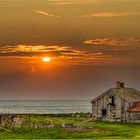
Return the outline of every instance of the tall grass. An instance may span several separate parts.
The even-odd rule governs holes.
[[[50,122],[55,124],[55,127],[53,128],[32,128],[25,127],[23,126],[19,128],[13,128],[9,126],[6,126],[5,129],[0,129],[0,138],[3,139],[95,139],[93,138],[100,139],[113,139],[117,138],[130,139],[140,139],[140,124],[130,124],[117,122],[113,122],[93,121],[82,123],[84,121],[88,119],[89,118],[81,117],[62,117],[36,116],[32,116],[31,118],[31,122],[43,122],[50,121]],[[60,127],[60,124],[63,122],[68,123],[72,123],[77,126],[81,126],[85,128],[88,128],[87,131],[73,131],[75,132],[65,130],[65,129]],[[27,122],[28,118],[29,117],[25,117],[24,118]],[[98,130],[106,130],[105,132],[101,131],[95,131]]]

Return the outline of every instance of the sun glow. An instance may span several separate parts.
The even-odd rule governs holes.
[[[42,58],[42,61],[45,62],[50,62],[51,60],[51,58],[49,57],[46,57]]]

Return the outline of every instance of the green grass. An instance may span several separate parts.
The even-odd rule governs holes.
[[[31,122],[43,122],[50,121],[50,122],[55,124],[55,127],[53,128],[28,128],[24,127],[16,128],[12,128],[8,126],[5,128],[11,132],[5,131],[7,130],[0,129],[0,139],[96,139],[140,139],[140,124],[130,124],[119,122],[113,122],[93,121],[82,124],[80,123],[82,122],[86,120],[87,120],[87,118],[81,117],[60,117],[39,116],[35,116],[31,117]],[[60,124],[64,122],[67,123],[72,123],[77,126],[79,126],[88,127],[87,131],[82,132],[80,131],[73,132],[71,131],[67,131],[59,126],[61,125]],[[24,116],[24,120],[28,121],[28,117]],[[102,132],[104,130],[107,132]]]

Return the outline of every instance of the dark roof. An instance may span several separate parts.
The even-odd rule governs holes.
[[[126,111],[131,112],[140,112],[140,101],[138,102],[136,102],[133,107],[131,107]]]
[[[92,103],[97,100],[104,96],[105,96],[105,95],[110,93],[115,94],[129,101],[135,102],[140,101],[140,91],[137,90],[133,88],[112,88],[108,90],[104,93],[92,100],[91,103]]]

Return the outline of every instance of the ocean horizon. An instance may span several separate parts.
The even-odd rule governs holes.
[[[17,113],[22,114],[26,113],[37,114],[53,114],[70,113],[74,113],[81,112],[86,113],[91,112],[91,107],[90,100],[29,100],[23,100],[19,99],[21,100],[0,100],[0,114],[12,114]]]

